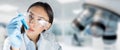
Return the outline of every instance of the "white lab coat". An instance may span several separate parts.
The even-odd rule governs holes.
[[[40,43],[38,47],[38,50],[62,50],[60,45],[55,41],[55,37],[51,33],[42,33],[40,37],[41,38]],[[9,41],[10,40],[9,37],[5,40],[5,42],[4,42],[4,47],[3,47],[3,50],[10,50],[10,41]],[[28,49],[26,48],[27,46],[25,45],[25,40],[24,40],[24,33],[22,37],[23,40],[22,45],[21,45],[20,50],[32,50],[32,46],[31,47],[28,47]],[[31,49],[30,49],[31,48]]]

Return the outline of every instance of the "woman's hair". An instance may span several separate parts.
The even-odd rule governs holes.
[[[45,8],[43,9],[47,12],[49,19],[49,23],[51,23],[52,25],[53,21],[53,17],[54,19],[53,15],[53,11],[49,4],[44,2],[39,2],[41,1],[37,2],[36,2],[31,5],[30,6],[27,10],[28,13],[29,9],[35,6],[39,6]],[[25,31],[23,26],[22,25],[21,32],[22,33],[26,32]]]

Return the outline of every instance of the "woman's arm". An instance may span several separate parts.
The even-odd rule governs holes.
[[[7,37],[4,42],[3,50],[21,50],[18,48],[14,48],[9,44],[11,44],[10,41],[9,37]]]
[[[8,45],[9,43],[9,47],[6,47],[7,45],[5,47],[10,49],[11,50],[19,50],[16,48],[20,48],[22,42],[22,38],[21,29],[22,24],[21,20],[25,19],[23,18],[25,17],[21,14],[18,14],[17,17],[13,18],[8,25],[6,29],[7,29],[7,34],[9,38],[8,42],[9,41]],[[6,42],[6,44],[7,44],[7,43]],[[11,48],[11,46],[12,46],[12,47]],[[13,47],[15,48],[12,48]]]

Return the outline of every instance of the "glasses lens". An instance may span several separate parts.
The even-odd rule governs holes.
[[[43,19],[42,19],[38,21],[41,26],[45,26],[49,23]]]
[[[48,20],[47,22],[44,18],[39,18],[41,19],[36,19],[36,21],[38,24],[42,26],[46,26],[48,24]],[[29,13],[26,14],[29,20],[32,21],[35,16]]]

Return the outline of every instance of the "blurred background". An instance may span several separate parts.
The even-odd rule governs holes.
[[[85,47],[80,44],[80,40],[79,42],[76,41],[75,43],[75,41],[77,38],[75,34],[80,32],[75,30],[78,30],[76,29],[75,29],[71,26],[73,25],[72,22],[75,18],[79,16],[79,15],[82,11],[83,10],[82,5],[84,2],[84,0],[0,0],[0,50],[2,50],[3,45],[4,41],[4,39],[7,37],[6,32],[7,34],[5,27],[6,29],[6,27],[10,20],[16,16],[18,11],[21,12],[25,12],[29,6],[33,3],[37,1],[47,2],[48,3],[52,6],[54,13],[54,22],[50,30],[51,30],[52,33],[55,34],[56,38],[60,44],[62,46],[63,50],[94,50],[93,47],[89,46],[85,46]],[[119,33],[119,29],[120,25],[118,23],[118,28],[117,32]],[[88,40],[90,40],[89,38]]]

